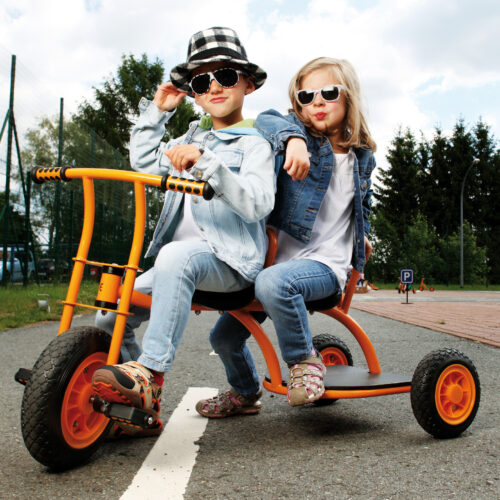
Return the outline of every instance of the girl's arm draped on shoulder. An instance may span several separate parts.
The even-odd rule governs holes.
[[[309,156],[307,150],[306,134],[305,129],[296,123],[295,115],[290,114],[285,117],[275,110],[267,110],[259,115],[255,123],[256,127],[271,144],[276,155],[286,151],[285,160],[283,167],[294,180],[303,180],[307,175],[309,168]]]

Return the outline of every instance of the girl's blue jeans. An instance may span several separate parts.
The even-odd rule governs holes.
[[[181,241],[168,243],[160,251],[156,258],[154,267],[136,280],[136,287],[144,293],[152,293],[152,304],[149,316],[149,323],[143,338],[143,352],[136,361],[148,368],[160,372],[168,372],[174,359],[176,349],[181,339],[189,317],[192,299],[195,289],[218,292],[233,292],[247,287],[251,284],[237,272],[215,256],[207,243],[202,241]],[[130,317],[124,335],[124,346],[130,346],[134,351],[138,347],[132,330],[147,318],[147,311],[142,308],[137,317]],[[113,315],[105,321],[114,321]],[[96,321],[97,326],[104,326]],[[132,353],[128,350],[131,358]]]
[[[283,360],[289,365],[302,361],[313,353],[312,334],[309,327],[308,312],[304,302],[324,298],[338,291],[339,285],[334,272],[327,266],[314,260],[302,259],[278,264],[264,270],[258,275],[255,285],[255,295],[262,304],[266,313],[273,320]],[[260,382],[252,355],[246,343],[250,334],[246,328],[226,312],[218,321],[210,334],[210,343],[223,362],[229,383],[236,391],[244,396],[252,395],[260,390]],[[261,324],[267,316],[263,313],[252,313]]]

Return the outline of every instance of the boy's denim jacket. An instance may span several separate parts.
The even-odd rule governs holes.
[[[307,243],[310,239],[315,219],[329,184],[335,159],[329,141],[324,138],[312,136],[295,114],[291,113],[285,117],[275,110],[269,110],[259,115],[255,123],[256,128],[270,141],[277,156],[276,167],[282,166],[286,142],[291,137],[301,137],[306,140],[310,158],[310,169],[306,178],[301,181],[294,181],[282,167],[278,173],[278,183],[275,207],[268,222],[279,229],[283,230],[298,240]],[[353,173],[355,191],[353,209],[355,232],[354,250],[352,264],[355,269],[362,272],[365,261],[364,238],[370,231],[369,217],[372,192],[370,176],[375,167],[375,160],[370,150],[362,148],[353,148],[356,159]]]
[[[265,218],[273,208],[275,188],[274,157],[269,143],[253,128],[229,128],[215,131],[200,128],[198,121],[191,123],[187,134],[166,143],[160,142],[165,132],[165,124],[174,112],[163,112],[153,103],[143,98],[139,104],[140,116],[131,134],[130,152],[131,164],[135,170],[158,175],[168,174],[208,181],[215,192],[214,198],[209,201],[194,195],[191,204],[194,220],[216,256],[238,272],[247,280],[254,281],[264,262],[266,249]],[[170,242],[180,219],[183,194],[167,190],[162,211],[146,256],[155,256],[164,245]],[[192,144],[203,150],[202,155],[188,173],[174,170],[164,150],[180,144]]]

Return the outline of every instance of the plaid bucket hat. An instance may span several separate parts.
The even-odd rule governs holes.
[[[225,61],[236,64],[242,68],[253,79],[256,90],[263,85],[267,77],[266,72],[255,64],[249,62],[246,52],[239,39],[235,31],[229,28],[219,27],[213,27],[194,34],[190,40],[187,55],[187,61],[174,67],[171,71],[170,76],[170,80],[176,87],[192,96],[192,91],[189,85],[192,71],[202,65],[210,62],[221,61]]]

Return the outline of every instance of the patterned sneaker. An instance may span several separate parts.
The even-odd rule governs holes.
[[[158,419],[152,427],[141,429],[134,426],[130,426],[125,423],[115,423],[109,431],[105,441],[113,441],[133,438],[156,437],[160,435],[163,430],[163,425],[162,421]]]
[[[107,365],[100,368],[95,371],[92,379],[92,387],[95,394],[105,401],[112,403],[119,403],[147,410],[153,410],[154,413],[159,414],[160,406],[161,387],[154,380],[152,373],[146,368],[135,361],[131,361],[126,363],[118,365]]]
[[[232,388],[212,398],[201,400],[196,404],[196,411],[201,415],[208,418],[222,418],[235,415],[242,415],[257,414],[261,411],[262,404],[259,400],[262,394],[262,390],[250,397],[244,397]]]
[[[287,386],[287,398],[290,406],[298,406],[313,402],[321,398],[325,390],[323,382],[323,378],[326,373],[326,368],[323,363],[322,357],[320,355],[316,356],[312,356],[299,363],[290,366],[289,379]]]

